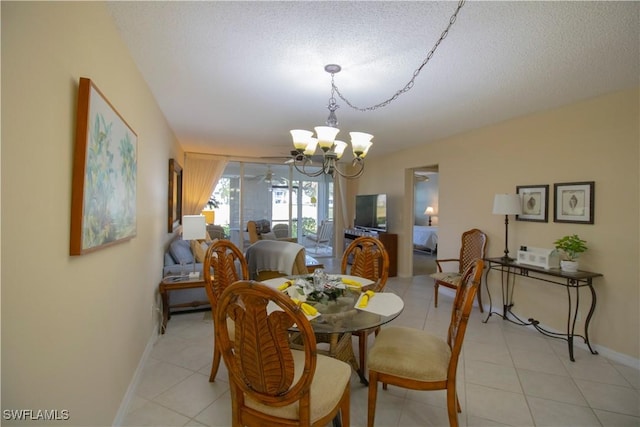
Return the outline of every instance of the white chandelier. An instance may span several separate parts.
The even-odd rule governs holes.
[[[341,67],[336,64],[327,64],[324,70],[332,75],[332,88],[328,106],[329,115],[326,121],[326,126],[318,126],[314,128],[316,135],[315,139],[311,131],[298,129],[290,131],[296,153],[294,161],[295,168],[301,173],[310,177],[315,177],[325,174],[334,177],[336,173],[343,177],[351,179],[361,176],[364,170],[364,158],[372,144],[373,135],[361,132],[350,132],[352,149],[354,157],[352,165],[356,170],[351,174],[341,171],[336,164],[341,158],[348,144],[343,141],[334,139],[340,131],[337,127],[338,123],[335,111],[339,107],[334,96],[335,92],[335,86],[333,80],[334,74],[341,71]],[[319,146],[323,156],[321,168],[309,171],[308,167],[313,167],[313,162],[311,158],[315,153],[318,146]]]
[[[359,111],[371,111],[384,107],[412,88],[417,77],[433,56],[439,46],[447,36],[466,0],[460,0],[446,27],[432,48],[428,53],[405,86],[394,93],[391,97],[380,103],[367,107],[357,107],[345,98],[335,84],[334,75],[342,70],[338,64],[329,64],[325,66],[325,71],[331,74],[331,95],[328,107],[329,115],[325,126],[314,127],[317,137],[313,138],[313,132],[305,130],[290,130],[295,148],[293,162],[296,169],[301,173],[310,177],[315,177],[325,174],[335,178],[336,173],[341,176],[349,179],[361,176],[364,170],[364,159],[372,144],[373,135],[361,132],[350,132],[352,148],[354,157],[352,164],[353,174],[348,174],[338,169],[337,164],[347,146],[345,142],[334,139],[339,131],[337,118],[335,112],[338,107],[334,94],[344,101],[347,106]],[[322,152],[322,164],[319,169],[307,170],[313,164],[312,157],[316,150],[318,145]]]

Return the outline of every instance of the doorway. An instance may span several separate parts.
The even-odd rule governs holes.
[[[432,165],[413,169],[413,222],[412,233],[413,275],[427,275],[436,271],[435,259],[437,255],[438,243],[439,183],[439,176],[438,165]]]

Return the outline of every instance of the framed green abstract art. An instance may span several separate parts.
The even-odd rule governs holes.
[[[70,246],[70,255],[80,255],[132,239],[136,234],[137,135],[89,78],[80,78],[79,85],[77,110],[76,139],[73,168]]]

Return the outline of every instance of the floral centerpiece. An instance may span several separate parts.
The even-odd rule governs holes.
[[[340,297],[344,295],[346,288],[345,284],[341,280],[339,276],[328,275],[321,269],[316,269],[313,275],[304,276],[294,279],[291,287],[286,290],[291,296],[309,302],[314,302],[325,303],[331,301],[335,301]]]

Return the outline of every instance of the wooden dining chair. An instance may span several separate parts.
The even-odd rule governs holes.
[[[241,251],[230,240],[218,240],[210,245],[205,255],[203,271],[204,271],[205,287],[211,307],[213,320],[215,325],[214,313],[219,298],[223,291],[233,283],[239,280],[247,280],[249,277],[247,263]],[[214,382],[219,367],[221,356],[217,340],[214,339],[214,345],[212,366],[209,381]],[[227,326],[232,329],[234,328],[233,322],[227,321]]]
[[[383,244],[378,239],[368,236],[362,236],[355,239],[347,248],[343,255],[341,265],[341,273],[365,278],[375,282],[368,287],[375,292],[382,292],[385,288],[389,272],[389,256]],[[362,378],[366,370],[366,356],[368,344],[368,337],[373,332],[378,333],[379,328],[360,330],[354,334],[358,337],[359,353],[359,367]]]
[[[487,237],[485,233],[478,229],[472,229],[462,233],[459,258],[440,259],[436,259],[437,272],[430,275],[434,280],[434,306],[438,307],[439,286],[443,286],[453,289],[457,289],[464,271],[478,259],[484,259],[487,242]],[[479,288],[477,296],[480,312],[484,312],[481,299],[481,291]],[[447,269],[443,269],[443,265],[447,263],[452,263],[457,266],[457,270]]]
[[[228,370],[232,410],[232,426],[324,426],[332,420],[338,425],[341,417],[343,426],[348,427],[350,423],[350,383],[351,369],[348,364],[333,358],[317,354],[314,331],[302,309],[283,293],[262,283],[253,281],[238,281],[224,290],[217,304],[215,318],[215,334]],[[295,350],[289,347],[289,330],[294,324],[301,334],[302,350]],[[228,328],[221,327],[229,316],[235,322],[235,334],[231,335]]]
[[[378,382],[382,382],[385,390],[388,384],[413,390],[446,390],[449,424],[453,427],[458,427],[458,414],[461,410],[456,390],[456,377],[459,358],[473,301],[479,286],[484,265],[482,260],[475,260],[463,274],[460,286],[458,286],[452,310],[451,319],[446,340],[422,330],[404,327],[393,327],[383,328],[378,335],[369,353],[369,378],[367,427],[374,427]]]

